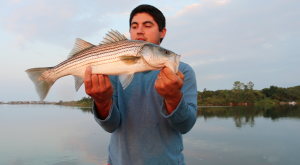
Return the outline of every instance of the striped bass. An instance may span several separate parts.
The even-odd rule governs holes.
[[[33,68],[26,70],[29,77],[35,85],[36,90],[41,100],[44,100],[55,81],[60,78],[69,75],[73,75],[75,79],[75,88],[77,92],[84,81],[85,70],[89,65],[92,69],[92,74],[115,75],[119,75],[119,80],[124,90],[131,82],[135,73],[153,70],[159,70],[166,66],[177,74],[178,70],[180,55],[149,42],[136,40],[129,40],[117,31],[111,30],[106,35],[101,43],[97,46],[77,38],[74,46],[66,60],[53,67]]]

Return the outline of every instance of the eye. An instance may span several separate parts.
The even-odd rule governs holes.
[[[149,28],[153,26],[151,25],[153,24],[147,23],[146,22],[145,27]]]
[[[169,51],[168,50],[164,50],[164,51],[165,54],[169,54]]]

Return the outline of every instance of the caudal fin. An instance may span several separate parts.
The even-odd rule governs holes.
[[[45,68],[34,68],[26,70],[27,73],[29,77],[33,82],[35,85],[36,90],[39,96],[41,101],[43,101],[47,95],[52,85],[54,84],[55,80],[52,80],[49,76],[53,67],[49,67]]]

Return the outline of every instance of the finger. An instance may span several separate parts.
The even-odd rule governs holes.
[[[92,88],[91,79],[91,74],[92,70],[91,72],[91,67],[87,67],[85,73],[84,84],[85,82],[85,88],[86,90],[90,90]]]
[[[161,77],[161,73],[160,73],[157,75],[157,80],[156,81],[160,80],[162,77]],[[161,71],[160,71],[161,72]]]
[[[105,80],[106,88],[110,88],[112,85],[110,80],[108,76],[106,75],[104,75]]]
[[[92,90],[94,90],[98,91],[99,86],[98,77],[97,75],[93,74],[91,76],[92,86]]]
[[[177,76],[181,78],[183,80],[184,80],[184,76],[182,72],[178,70]]]
[[[158,91],[164,87],[164,84],[162,80],[161,79],[163,78],[160,78],[156,80],[155,83],[155,87],[157,91]]]
[[[104,91],[106,87],[105,82],[104,75],[100,74],[96,75],[98,76],[99,88],[100,89],[102,90],[100,91]]]
[[[155,85],[156,87],[160,87],[160,84],[162,83],[161,79],[163,78],[161,77],[161,73],[160,73],[157,75],[157,78],[155,82]],[[160,71],[161,72],[161,71]]]
[[[170,80],[174,79],[174,78],[176,75],[172,70],[167,67],[164,67],[163,70],[163,72],[168,79]]]
[[[162,77],[162,81],[167,84],[171,82],[171,80],[166,74],[166,70],[171,70],[169,68],[165,67],[162,71],[161,73]]]
[[[169,82],[168,78],[166,77],[163,71],[163,68],[159,74],[161,78],[157,80],[159,81],[157,81],[158,83],[158,87],[163,88],[165,87],[165,84]]]

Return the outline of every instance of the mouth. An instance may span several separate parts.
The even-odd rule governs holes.
[[[138,35],[136,38],[136,40],[145,41],[148,39],[146,37],[142,35]]]
[[[137,40],[146,41],[146,39],[140,37],[138,38],[137,39]]]

